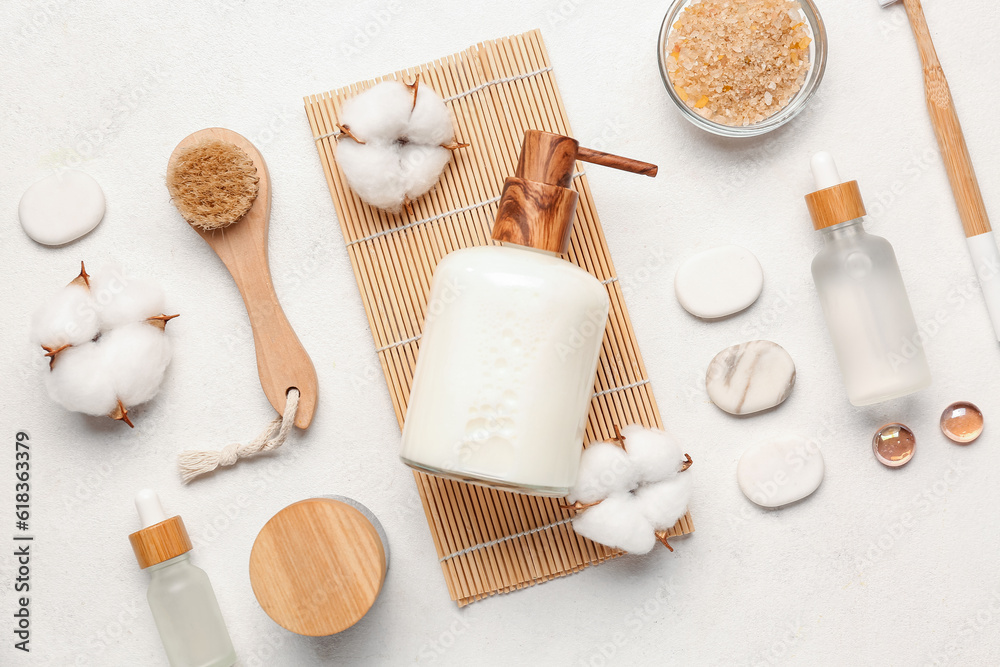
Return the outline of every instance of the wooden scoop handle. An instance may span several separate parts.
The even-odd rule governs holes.
[[[935,50],[929,29],[919,0],[903,0],[915,36],[923,64],[927,105],[966,235],[970,237],[991,231],[991,226],[973,165],[947,81]]]

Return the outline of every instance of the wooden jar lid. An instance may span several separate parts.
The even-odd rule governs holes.
[[[279,625],[295,633],[308,636],[328,636],[349,628],[362,618],[373,605],[383,585],[388,563],[386,542],[379,521],[364,507],[348,498],[321,497],[299,501],[281,510],[266,523],[255,540],[250,557],[250,578],[254,593],[263,610]]]
[[[863,217],[867,214],[857,181],[850,181],[811,193],[805,197],[816,231]]]
[[[141,570],[189,552],[193,547],[180,515],[170,518],[129,535],[129,539]]]

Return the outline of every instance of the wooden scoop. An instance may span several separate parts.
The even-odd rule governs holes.
[[[300,394],[294,425],[304,429],[311,423],[316,407],[318,388],[317,375],[312,362],[291,326],[280,305],[271,280],[268,257],[268,229],[270,210],[270,181],[265,161],[253,144],[240,134],[224,128],[209,128],[193,133],[180,142],[170,157],[170,166],[174,165],[181,150],[207,141],[218,140],[238,146],[253,161],[258,177],[258,192],[248,212],[231,225],[210,232],[191,225],[212,248],[227,267],[241,294],[247,310],[253,333],[258,371],[263,390],[270,403],[279,414],[284,414],[287,392],[294,387]]]

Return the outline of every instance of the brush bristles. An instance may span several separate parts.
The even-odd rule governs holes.
[[[242,149],[230,143],[218,140],[212,140],[181,150],[169,167],[166,179],[168,189],[174,204],[184,218],[192,225],[205,230],[219,229],[237,221],[250,209],[258,193],[258,175],[252,160]]]

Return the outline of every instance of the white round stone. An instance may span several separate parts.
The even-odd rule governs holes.
[[[735,245],[725,245],[702,252],[686,260],[677,271],[675,278],[675,294],[682,307],[693,315],[705,319],[717,319],[737,313],[752,305],[760,295],[763,287],[763,273],[760,263],[750,251]]]
[[[19,206],[19,219],[26,234],[38,243],[53,246],[66,244],[81,237],[94,229],[101,221],[105,212],[105,196],[99,184],[88,174],[77,170],[66,170],[52,175],[33,184],[22,196]]]
[[[722,410],[735,415],[748,415],[775,407],[783,402],[789,395],[795,382],[796,372],[794,363],[789,354],[778,344],[768,341],[759,340],[732,346],[720,352],[709,365],[706,377],[706,390],[712,402]]]
[[[821,450],[816,442],[797,435],[784,435],[758,443],[750,447],[743,453],[737,468],[737,479],[741,490],[748,499],[762,507],[775,508],[790,504],[810,495],[819,487],[824,477],[825,465]]]

